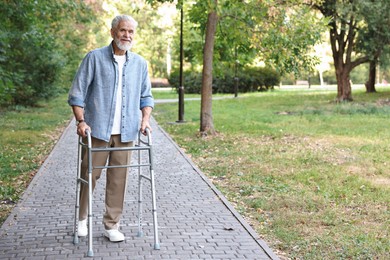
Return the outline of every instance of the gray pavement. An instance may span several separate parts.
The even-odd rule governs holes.
[[[137,237],[137,217],[136,170],[132,170],[129,177],[123,218],[121,222],[121,230],[125,233],[126,241],[119,243],[111,243],[103,235],[102,215],[104,211],[104,196],[105,174],[99,181],[94,193],[93,213],[93,242],[95,259],[269,259],[279,259],[235,210],[231,205],[152,118],[155,176],[156,180],[157,208],[161,250],[154,250],[152,217],[149,200],[150,192],[145,192],[144,219],[144,237]],[[79,244],[73,245],[73,230],[76,178],[77,138],[73,121],[65,130],[55,147],[34,178],[20,201],[2,226],[0,232],[0,259],[80,259],[87,258],[87,238],[81,238]],[[144,187],[148,187],[147,182]]]

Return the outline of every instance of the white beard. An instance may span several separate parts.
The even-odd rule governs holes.
[[[120,50],[127,51],[131,49],[133,45],[133,42],[127,42],[124,44],[121,43],[120,39],[116,38],[114,40],[117,46]]]

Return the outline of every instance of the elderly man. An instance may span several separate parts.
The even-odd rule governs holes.
[[[130,51],[138,24],[131,16],[121,15],[114,18],[111,25],[111,35],[113,39],[110,45],[90,52],[84,58],[77,72],[70,89],[68,103],[72,108],[77,124],[77,134],[85,138],[87,129],[91,131],[92,147],[125,147],[132,146],[139,130],[144,134],[147,127],[151,130],[149,120],[154,104],[148,72],[147,63],[142,57]],[[105,236],[112,242],[124,241],[124,235],[119,230],[119,223],[122,215],[124,199],[126,190],[127,168],[108,168],[106,174],[106,190],[105,201],[106,209],[103,218],[103,222],[105,229]],[[93,166],[112,165],[128,165],[131,158],[131,153],[127,151],[115,151],[94,153],[92,159]],[[82,184],[80,194],[80,209],[78,229],[79,236],[86,236],[88,232],[87,226],[88,204],[88,185]],[[101,169],[94,169],[92,175],[92,187],[95,188],[96,182],[101,177]],[[82,177],[87,178],[87,159],[83,157],[81,168]]]

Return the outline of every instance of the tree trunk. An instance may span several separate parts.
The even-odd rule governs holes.
[[[357,33],[356,30],[358,22],[353,12],[341,13],[339,18],[337,10],[337,5],[338,1],[334,0],[325,0],[315,7],[326,17],[338,17],[337,19],[330,19],[329,26],[330,40],[337,82],[337,102],[352,101],[352,96],[350,76],[350,72],[359,65],[368,61],[368,56],[362,56],[352,61],[354,50],[356,37]],[[353,7],[354,1],[344,1],[352,7]],[[353,11],[353,8],[349,9]]]
[[[201,104],[200,127],[200,132],[204,135],[211,134],[215,134],[215,131],[213,123],[212,108],[212,82],[213,78],[212,74],[213,64],[213,54],[215,37],[216,27],[218,19],[216,8],[217,0],[214,1],[215,7],[209,12],[207,22],[205,43],[203,57],[202,87],[201,90]]]
[[[348,37],[350,41],[344,42],[339,39],[343,39],[345,37],[339,37],[337,34],[336,24],[333,24],[333,27],[330,31],[330,41],[332,48],[334,67],[336,72],[337,88],[337,102],[344,102],[353,101],[352,96],[351,81],[349,76],[352,70],[353,66],[351,59],[351,54],[352,50],[351,46],[345,47],[344,44],[353,42],[351,34]]]
[[[375,60],[370,61],[369,70],[369,77],[366,83],[365,82],[366,92],[368,93],[372,93],[376,92],[375,86],[376,70],[377,58],[373,59]]]
[[[324,86],[323,73],[323,72],[321,69],[319,72],[320,85],[321,87]]]
[[[336,69],[337,89],[338,87],[337,96],[337,102],[352,101],[353,101],[351,87],[351,83],[349,75],[351,70],[347,70],[344,66],[338,69],[336,65]]]

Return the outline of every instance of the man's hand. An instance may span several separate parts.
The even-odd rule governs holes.
[[[77,125],[77,134],[80,136],[85,138],[86,136],[86,130],[92,131],[91,130],[91,129],[86,123],[84,120],[84,110],[82,107],[76,106],[72,106],[72,109],[76,120],[80,120],[78,124]]]
[[[91,131],[91,129],[84,121],[80,123],[77,126],[77,134],[82,137],[85,138],[87,136],[86,131],[87,130]]]
[[[150,125],[150,116],[152,111],[152,107],[144,107],[142,110],[142,117],[141,126],[140,130],[143,135],[146,135],[146,128],[149,128],[150,132],[152,132],[152,129]]]
[[[144,135],[148,134],[146,133],[146,129],[147,127],[150,131],[151,133],[152,131],[152,129],[150,125],[149,120],[142,120],[141,125],[141,126],[140,130],[143,135]]]

